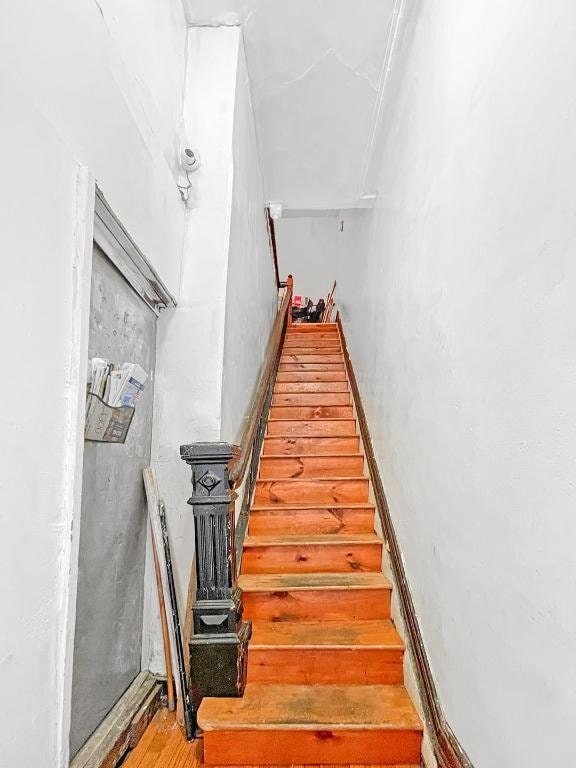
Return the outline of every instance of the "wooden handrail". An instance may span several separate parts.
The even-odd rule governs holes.
[[[272,255],[275,273],[276,284],[278,289],[284,285],[280,282],[277,249],[274,219],[271,217],[269,205],[266,208],[266,214],[267,224],[270,246],[270,250]]]
[[[293,287],[293,277],[289,275],[286,282],[286,289],[269,338],[264,361],[260,375],[242,430],[239,441],[239,455],[233,458],[229,468],[229,478],[231,486],[236,488],[242,483],[252,451],[262,411],[265,405],[272,375],[275,373],[279,360],[283,338],[286,326],[291,324],[291,310]]]

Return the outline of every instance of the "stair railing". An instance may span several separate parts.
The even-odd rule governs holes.
[[[242,427],[238,445],[221,442],[198,442],[180,446],[180,456],[192,469],[192,494],[188,501],[194,513],[196,554],[195,560],[196,594],[192,609],[193,633],[189,641],[190,698],[196,710],[203,696],[229,697],[243,695],[246,680],[248,644],[251,632],[251,622],[243,621],[241,595],[237,585],[237,571],[258,464],[286,328],[290,324],[293,287],[292,276],[288,276],[283,297],[269,337],[265,358],[249,409]],[[235,505],[237,490],[243,483],[248,468],[237,535]]]

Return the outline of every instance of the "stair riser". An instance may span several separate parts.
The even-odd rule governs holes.
[[[299,573],[344,573],[377,572],[381,571],[382,546],[379,542],[371,544],[272,546],[244,547],[242,558],[242,573],[248,574]]]
[[[310,502],[331,504],[336,503],[356,502],[360,503],[368,501],[369,482],[367,478],[331,480],[320,479],[300,480],[257,480],[254,498],[255,504],[299,503],[301,504]]]
[[[327,353],[315,354],[302,354],[288,353],[285,349],[280,360],[280,364],[297,363],[320,363],[327,364],[336,363],[343,364],[343,358],[342,354],[331,354]]]
[[[267,432],[268,436],[289,436],[294,435],[299,437],[344,436],[356,435],[356,423],[355,419],[337,419],[330,421],[325,421],[319,420],[313,421],[283,420],[269,421]]]
[[[306,534],[368,533],[374,532],[374,511],[371,507],[364,510],[319,508],[307,510],[283,510],[277,512],[273,510],[252,511],[250,515],[249,530],[250,535],[267,535],[282,534],[288,532],[293,535]]]
[[[288,329],[285,336],[284,341],[285,342],[292,340],[302,340],[302,343],[308,344],[309,343],[316,343],[319,339],[328,338],[335,341],[336,343],[340,343],[340,337],[337,330],[333,329],[321,331],[317,331],[314,333],[308,332],[307,335],[303,336],[301,331],[293,331],[292,329]]]
[[[334,393],[349,393],[348,383],[346,381],[336,382],[327,382],[277,382],[274,389],[274,395],[285,394],[317,394],[324,395]]]
[[[345,371],[344,363],[329,363],[284,362],[280,362],[279,368],[279,372],[328,372],[333,373]]]
[[[357,477],[362,475],[364,459],[362,455],[356,456],[305,456],[290,458],[274,458],[262,456],[260,460],[260,478],[287,478],[310,477],[323,478],[352,476]]]
[[[270,410],[269,419],[276,419],[318,420],[336,418],[353,418],[353,410],[352,405],[312,405],[310,406],[273,406]]]
[[[276,436],[266,437],[263,442],[263,455],[290,456],[296,455],[301,456],[318,454],[322,455],[355,453],[359,452],[360,440],[359,436],[351,435],[339,437],[330,436],[294,437],[286,437]]]
[[[402,684],[403,678],[402,651],[394,649],[350,648],[285,648],[257,647],[252,643],[249,648],[248,665],[248,682],[284,684],[325,684],[357,685]]]
[[[282,355],[321,355],[325,354],[336,355],[342,355],[342,350],[340,346],[329,342],[319,342],[318,344],[313,346],[309,345],[303,346],[300,344],[291,343],[285,344],[282,350]]]
[[[314,335],[318,335],[329,334],[338,335],[338,326],[334,323],[319,324],[315,323],[302,323],[298,324],[291,324],[288,329],[287,335],[295,335],[303,333]]]
[[[300,332],[293,333],[289,330],[285,336],[283,344],[298,343],[305,345],[316,345],[325,341],[332,344],[340,345],[341,341],[338,333],[333,331],[311,334],[304,336]]]
[[[327,382],[347,382],[346,372],[344,370],[332,371],[305,371],[299,370],[297,371],[279,371],[276,379],[276,383],[304,383]]]
[[[351,396],[349,392],[315,392],[293,393],[275,393],[272,402],[272,407],[287,406],[314,407],[347,406],[351,405]]]
[[[292,726],[286,730],[275,729],[255,730],[204,731],[204,763],[208,765],[267,765],[272,764],[295,765],[338,765],[347,764],[400,766],[410,764],[420,764],[421,733],[414,731],[390,730],[349,730],[311,731]]]
[[[294,332],[292,330],[288,330],[284,339],[284,343],[300,340],[300,343],[308,345],[309,344],[316,344],[320,340],[326,338],[334,343],[340,344],[340,337],[337,331],[333,330],[316,332],[317,333],[309,333],[305,335],[298,331]]]
[[[337,590],[307,589],[278,592],[243,592],[244,618],[250,620],[285,621],[314,620],[332,621],[374,619],[390,619],[390,589],[347,589]]]

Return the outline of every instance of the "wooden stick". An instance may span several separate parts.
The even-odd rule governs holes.
[[[193,738],[194,732],[193,714],[191,710],[190,699],[185,670],[183,649],[172,569],[170,549],[165,521],[164,506],[159,496],[155,470],[150,468],[144,468],[143,473],[148,505],[148,512],[160,567],[160,574],[165,604],[170,610],[172,621],[168,624],[171,656],[176,662],[174,681],[177,697],[177,722],[184,725],[187,739]]]
[[[160,500],[158,504],[158,513],[160,520],[164,550],[170,605],[173,623],[177,663],[180,682],[181,701],[183,709],[186,737],[188,741],[194,739],[195,731],[191,708],[190,698],[186,676],[180,620],[172,565],[171,552],[166,521],[164,502]]]
[[[325,309],[321,321],[323,323],[329,322],[328,317],[328,308],[331,303],[333,304],[333,297],[336,287],[337,283],[338,282],[334,281],[332,289],[327,297]]]
[[[168,707],[169,711],[174,711],[176,707],[172,661],[169,632],[168,627],[160,567],[156,546],[153,535],[152,534],[151,540],[154,562],[157,589],[161,622],[166,671]]]

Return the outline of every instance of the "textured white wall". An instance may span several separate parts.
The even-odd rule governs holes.
[[[180,299],[177,308],[161,313],[159,326],[152,462],[157,471],[160,491],[166,503],[182,617],[184,613],[194,555],[194,530],[192,508],[185,503],[190,494],[190,469],[179,457],[179,446],[187,442],[234,440],[256,381],[276,302],[276,289],[264,215],[264,202],[255,143],[255,135],[240,27],[206,28],[189,28],[186,91],[184,113],[188,143],[201,149],[202,166],[193,175],[186,233]],[[149,556],[144,621],[143,665],[159,673],[165,669],[152,566]]]
[[[360,240],[369,216],[369,211],[359,209],[337,212],[332,215],[287,217],[277,220],[275,227],[280,275],[292,274],[295,281],[295,295],[310,296],[314,301],[321,297],[326,297],[339,273],[341,263],[348,261],[353,265]],[[338,287],[334,298],[338,301]]]
[[[278,294],[265,217],[265,199],[257,143],[249,80],[243,43],[240,37],[238,59],[233,136],[233,161],[234,165],[226,301],[225,341],[223,358],[221,439],[230,442],[238,440],[259,375],[272,325],[277,308]]]
[[[82,390],[86,369],[84,315],[88,313],[89,263],[82,262],[86,238],[91,238],[91,195],[87,175],[79,173],[79,163],[89,168],[130,233],[174,293],[178,288],[184,215],[174,182],[178,123],[164,116],[178,114],[181,96],[177,86],[159,89],[158,84],[169,77],[182,86],[185,26],[179,2],[139,2],[142,16],[116,23],[110,19],[111,2],[100,8],[90,0],[40,4],[22,0],[3,12],[0,28],[0,76],[2,96],[0,206],[3,272],[7,298],[1,306],[4,366],[11,374],[2,376],[2,414],[0,418],[0,451],[3,457],[1,495],[0,591],[3,616],[0,638],[0,674],[10,694],[10,704],[1,715],[2,764],[17,768],[67,766],[69,687],[70,637],[65,628],[74,625],[74,600],[68,591],[75,581],[73,554],[79,526],[71,523],[79,492],[77,434],[82,425]],[[135,41],[142,34],[152,47],[146,66]],[[163,36],[150,38],[161,27]]]
[[[369,244],[341,274],[340,295],[348,339],[425,640],[445,714],[477,768],[538,768],[544,764],[572,764],[575,750],[576,674],[574,651],[576,632],[575,490],[576,420],[575,296],[576,90],[576,6],[567,0],[545,5],[535,0],[498,4],[432,0],[425,4],[407,3],[408,17],[396,63],[377,173],[380,194],[368,236]]]
[[[166,504],[181,611],[183,617],[194,552],[194,529],[192,509],[185,503],[190,494],[190,470],[179,458],[179,445],[190,442],[220,440],[221,423],[222,370],[233,170],[232,146],[237,62],[240,28],[190,28],[188,36],[184,116],[187,145],[200,148],[202,165],[190,178],[192,186],[188,208],[180,297],[177,308],[163,311],[158,323],[157,374],[155,392],[152,465],[156,468],[160,492]],[[164,672],[164,659],[152,563],[149,555],[144,616],[143,666],[158,672]]]

